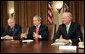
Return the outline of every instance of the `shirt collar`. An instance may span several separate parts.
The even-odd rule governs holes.
[[[71,23],[71,22],[67,25],[65,26],[70,27]]]
[[[41,24],[39,24],[38,27],[39,28]]]
[[[38,26],[39,29],[40,25],[40,23]]]

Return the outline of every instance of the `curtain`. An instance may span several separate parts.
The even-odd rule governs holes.
[[[15,15],[15,19],[17,24],[21,25],[23,27],[29,27],[33,25],[33,18],[35,15],[39,15],[41,17],[42,21],[43,24],[47,24],[47,9],[48,1],[14,1]]]
[[[7,9],[8,5],[8,2],[6,1],[1,1],[1,33],[3,33],[4,29],[7,25],[7,19],[9,18],[8,11],[8,7]]]
[[[70,12],[72,13],[73,17],[73,21],[78,23],[82,26],[84,26],[84,1],[69,1]]]

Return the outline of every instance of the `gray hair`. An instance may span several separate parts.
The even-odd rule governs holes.
[[[11,20],[15,21],[15,19],[14,18],[10,18],[7,20]]]
[[[62,14],[66,14],[68,18],[71,18],[72,20],[72,14],[69,12],[65,12]]]
[[[36,14],[33,18],[35,17],[38,18],[38,21],[41,21],[41,17],[37,15]]]

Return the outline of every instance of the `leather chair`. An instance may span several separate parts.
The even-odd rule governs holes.
[[[22,33],[27,33],[28,35],[29,27],[22,27]]]
[[[54,34],[56,31],[56,25],[54,24],[49,24],[48,26],[47,24],[48,27],[49,36],[48,34],[48,40],[53,40]],[[25,31],[28,35],[29,27],[22,27],[22,33],[25,33]]]
[[[82,38],[83,40],[81,41],[84,41],[84,28],[85,27],[81,26],[81,30],[83,37]]]
[[[48,27],[49,37],[48,35],[48,40],[53,40],[54,34],[56,31],[56,24],[51,24],[47,25]]]

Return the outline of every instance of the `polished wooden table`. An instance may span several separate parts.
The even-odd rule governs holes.
[[[36,44],[34,40],[34,42],[26,43],[22,43],[22,41],[20,40],[13,40],[15,41],[9,40],[1,40],[1,53],[84,53],[84,49],[79,49],[78,47],[76,51],[65,51],[59,50],[59,47],[58,46],[54,46],[50,45],[54,42],[52,41],[41,41],[37,43]]]

